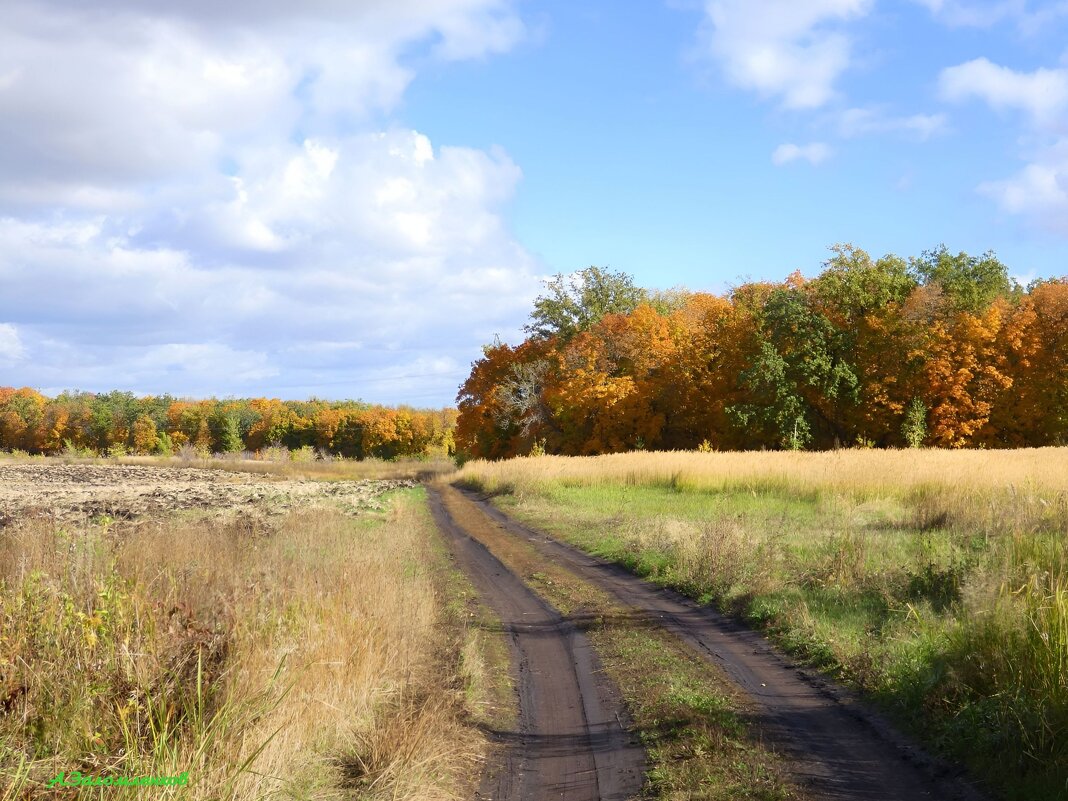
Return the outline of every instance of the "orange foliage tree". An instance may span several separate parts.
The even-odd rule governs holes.
[[[593,454],[636,449],[831,447],[854,445],[878,446],[1003,447],[1068,442],[1068,279],[1040,281],[1025,289],[1012,284],[1006,267],[990,253],[975,257],[938,248],[908,260],[891,255],[876,260],[853,245],[838,245],[815,280],[795,273],[781,283],[745,283],[722,296],[682,291],[654,294],[634,288],[631,279],[597,270],[593,284],[586,269],[568,281],[558,275],[535,305],[528,339],[515,347],[496,342],[475,364],[458,397],[457,448],[465,457],[502,458],[538,450],[567,454]],[[622,312],[603,297],[626,299]]]

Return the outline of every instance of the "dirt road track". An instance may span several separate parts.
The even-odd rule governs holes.
[[[607,682],[586,636],[530,590],[479,542],[468,535],[452,518],[438,490],[429,491],[431,511],[460,564],[486,603],[494,610],[510,640],[519,694],[519,724],[517,732],[492,732],[501,746],[498,760],[485,771],[478,798],[496,801],[622,801],[638,796],[643,783],[644,755],[634,738],[622,725],[626,718],[619,696]]]
[[[811,798],[837,801],[985,801],[985,796],[923,755],[894,730],[850,696],[797,670],[771,648],[762,636],[678,594],[655,587],[618,566],[599,560],[512,520],[484,499],[466,492],[464,496],[508,532],[533,544],[539,553],[610,593],[621,603],[644,615],[649,623],[659,625],[693,647],[706,660],[717,665],[754,700],[763,733],[789,758],[791,773]]]

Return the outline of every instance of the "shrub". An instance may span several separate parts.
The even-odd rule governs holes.
[[[921,448],[927,435],[927,406],[918,398],[914,398],[908,405],[902,427],[902,434],[909,448]]]

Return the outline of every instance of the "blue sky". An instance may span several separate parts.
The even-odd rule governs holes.
[[[913,255],[944,242],[952,250],[995,251],[1021,279],[1068,274],[1068,2],[931,0],[721,0],[632,3],[483,0],[258,0],[162,2],[13,0],[0,36],[0,384],[206,396],[356,397],[386,403],[448,404],[481,345],[497,334],[514,342],[544,276],[597,264],[632,273],[645,286],[720,290],[747,278],[781,279],[796,269],[813,276],[833,243],[849,241],[876,254]]]

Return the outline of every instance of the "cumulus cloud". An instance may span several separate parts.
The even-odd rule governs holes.
[[[477,345],[516,326],[535,289],[534,265],[505,229],[498,212],[519,179],[519,170],[504,154],[459,148],[433,149],[427,137],[408,130],[346,138],[331,148],[311,141],[263,165],[261,171],[184,220],[169,215],[128,232],[109,217],[66,223],[0,220],[0,280],[20,291],[0,298],[0,314],[26,321],[65,339],[77,339],[83,357],[76,366],[61,360],[69,384],[88,385],[112,357],[129,383],[190,392],[236,392],[273,383],[261,380],[282,374],[312,387],[318,379],[334,387],[339,367],[352,377],[347,391],[384,397],[397,388],[381,383],[361,390],[360,378],[377,378],[399,364],[408,369],[456,350],[477,353]],[[317,343],[337,341],[339,334],[359,339],[361,350],[323,348],[312,364],[299,355],[298,344],[313,352]],[[45,386],[63,385],[47,358],[54,348],[27,368]],[[162,244],[157,239],[168,230],[176,243]],[[233,354],[230,370],[216,369],[229,355]],[[439,390],[447,401],[454,388],[446,385]]]
[[[844,137],[851,138],[866,135],[888,133],[898,133],[924,141],[946,130],[948,122],[945,114],[918,114],[902,116],[890,114],[880,107],[849,108],[838,116],[839,133]]]
[[[952,102],[978,98],[995,110],[1014,110],[1023,113],[1028,135],[1025,139],[1032,151],[1025,156],[1028,163],[1014,175],[1004,179],[983,181],[977,188],[979,193],[993,199],[1007,214],[1020,215],[1042,227],[1068,235],[1068,137],[1064,133],[1068,128],[1068,68],[1040,68],[1030,72],[1018,71],[993,63],[984,57],[942,70],[939,86],[943,98]]]
[[[414,74],[405,54],[421,47],[422,57],[446,61],[485,57],[508,49],[524,35],[522,22],[507,0],[312,0],[298,4],[274,0],[174,3],[110,0],[88,5],[65,0],[8,3],[0,35],[0,262],[0,362],[0,384],[94,388],[124,387],[195,394],[294,392],[361,396],[371,400],[449,402],[479,344],[516,329],[537,287],[537,267],[510,233],[502,216],[522,173],[505,152],[435,144],[429,135],[388,121]],[[15,355],[29,350],[34,356],[13,368]]]
[[[1045,228],[1068,236],[1068,138],[1061,138],[1057,143],[1040,153],[1033,162],[1028,164],[1015,175],[1007,179],[983,182],[979,187],[979,192],[993,199],[1006,213],[1023,215]]]
[[[1032,72],[1021,72],[995,64],[985,58],[978,58],[968,62],[944,69],[939,77],[939,92],[944,99],[957,102],[975,98],[983,100],[995,109],[1014,109],[1024,111],[1039,123],[1049,122],[1068,110],[1068,69],[1038,69]]]
[[[832,154],[832,150],[826,143],[815,142],[805,145],[799,145],[791,143],[785,143],[777,147],[772,154],[772,160],[775,165],[780,166],[799,160],[804,160],[813,165],[817,165],[828,159]]]
[[[867,15],[874,0],[766,0],[757,14],[749,0],[707,0],[702,39],[708,55],[721,66],[727,81],[739,87],[755,91],[766,97],[779,99],[786,108],[805,109],[823,106],[835,95],[835,81],[852,65],[853,41],[841,23]]]
[[[1025,16],[1027,7],[1026,0],[985,0],[981,2],[969,2],[965,0],[913,0],[919,4],[928,8],[937,19],[952,27],[989,27],[1008,18]]]
[[[0,324],[0,365],[10,365],[24,358],[25,354],[25,350],[18,332],[14,326],[10,324]]]

